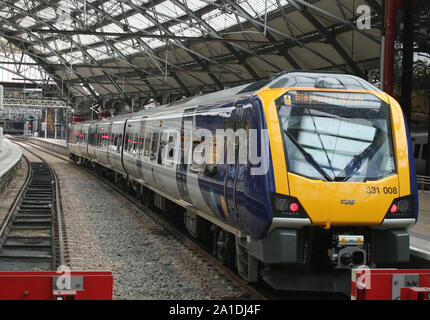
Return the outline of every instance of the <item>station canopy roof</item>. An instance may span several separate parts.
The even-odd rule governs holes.
[[[50,80],[68,97],[87,96],[99,101],[100,97],[138,95],[142,97],[178,96],[189,96],[264,79],[278,72],[295,69],[340,70],[366,78],[368,69],[379,65],[382,10],[381,0],[216,0],[126,0],[114,1],[100,0],[38,1],[32,0],[0,1],[1,36],[3,49],[0,58],[0,68],[12,70],[18,76],[23,68],[40,68],[51,76]],[[357,22],[362,22],[363,9],[369,8],[373,23],[370,29],[357,28]]]

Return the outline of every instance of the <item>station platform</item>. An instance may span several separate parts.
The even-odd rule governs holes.
[[[46,139],[42,137],[33,137],[30,139],[34,140],[45,141],[46,143],[63,146],[63,147],[67,147],[67,143],[65,139],[60,139],[46,138]]]
[[[7,172],[13,168],[20,160],[22,155],[21,149],[10,141],[5,138],[3,139],[4,147],[0,153],[0,177],[4,176]]]
[[[0,153],[0,191],[3,191],[3,188],[10,182],[13,177],[15,173],[15,169],[18,165],[21,159],[22,155],[21,149],[6,138],[3,138],[3,147]]]
[[[50,150],[58,153],[64,155],[68,156],[67,144],[66,140],[62,139],[58,139],[38,137],[32,137],[31,136],[30,141],[31,142],[42,147],[44,147]]]

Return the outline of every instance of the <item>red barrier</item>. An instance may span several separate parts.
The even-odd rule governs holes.
[[[402,288],[401,291],[401,296],[400,300],[430,300],[430,288],[411,287],[413,288]]]
[[[71,271],[66,273],[48,272],[0,272],[0,300],[112,300],[113,286],[113,277],[111,272],[101,271]]]
[[[351,300],[415,300],[419,299],[426,300],[430,300],[430,270],[419,269],[415,270],[389,269],[356,269],[352,271],[351,296]]]

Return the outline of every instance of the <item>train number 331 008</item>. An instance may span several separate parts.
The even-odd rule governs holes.
[[[382,187],[384,188],[376,187],[367,187],[366,190],[367,190],[367,194],[381,194],[381,190],[383,194],[397,194],[398,192],[397,187]]]

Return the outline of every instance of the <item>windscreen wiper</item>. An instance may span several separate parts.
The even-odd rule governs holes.
[[[353,158],[342,171],[345,175],[340,174],[335,178],[336,180],[342,178],[343,183],[344,182],[350,179],[356,171],[357,172],[361,167],[363,162],[366,158],[372,158],[375,154],[378,149],[383,145],[384,141],[383,139],[379,139],[375,138],[372,144],[371,144],[362,152],[358,155],[353,157]],[[379,132],[374,136],[378,138]]]
[[[319,141],[322,147],[331,170],[333,174],[333,177],[335,177],[334,169],[331,161],[327,151],[321,137],[320,133],[317,128],[313,115],[310,110],[310,108],[306,108],[312,120],[314,128],[314,133],[316,133],[319,139]]]
[[[333,181],[329,175],[327,174],[325,170],[321,168],[321,167],[316,161],[311,154],[306,151],[288,131],[284,129],[284,131],[287,136],[302,153],[305,157],[306,160],[319,172],[320,172],[323,177],[328,181]]]

